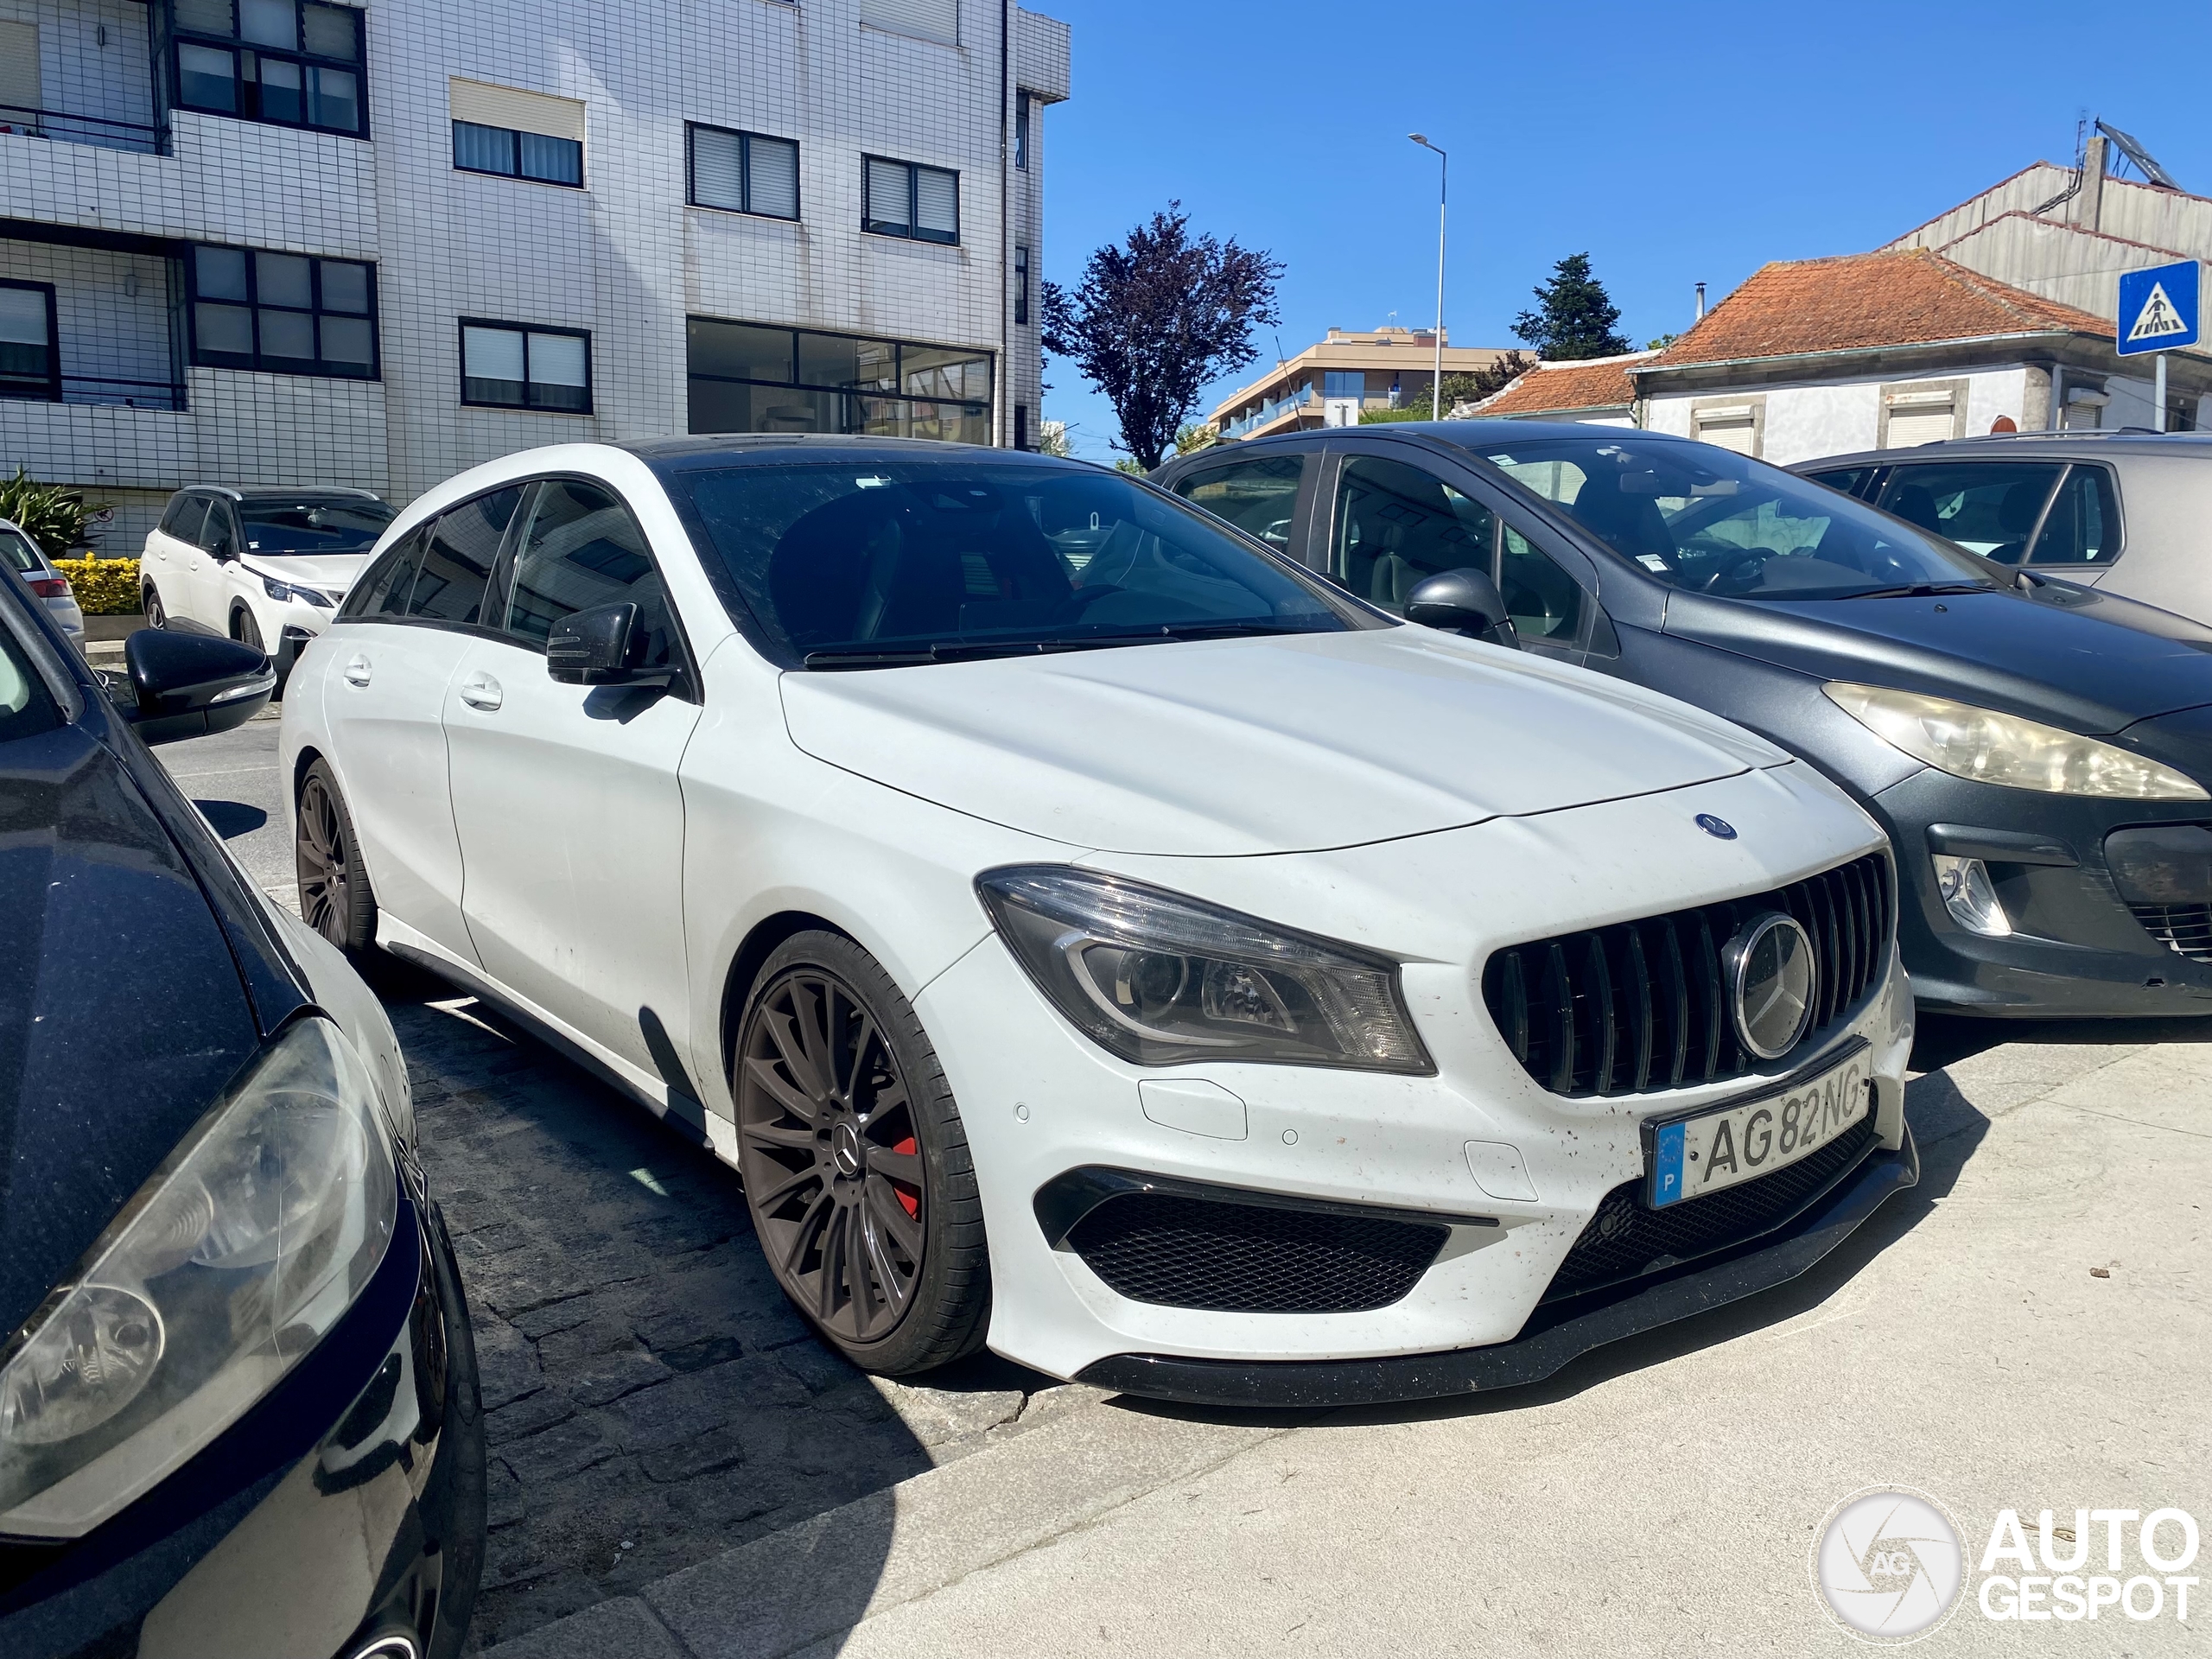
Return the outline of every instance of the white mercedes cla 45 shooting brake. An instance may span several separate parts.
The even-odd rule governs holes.
[[[735,437],[542,448],[469,471],[410,505],[294,679],[283,720],[303,912],[334,942],[410,957],[541,1032],[736,1166],[769,1265],[822,1335],[862,1366],[911,1373],[988,1345],[1051,1374],[1193,1402],[1339,1403],[1521,1383],[1596,1344],[1793,1277],[1917,1175],[1901,1105],[1912,1006],[1893,946],[1894,882],[1880,833],[1821,776],[1737,728],[1652,693],[1375,612],[1230,527],[1130,478],[1039,456],[893,440]]]

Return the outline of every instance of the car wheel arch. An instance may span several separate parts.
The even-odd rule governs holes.
[[[868,950],[867,944],[832,919],[814,912],[789,908],[756,921],[734,953],[723,978],[717,1049],[724,1080],[729,1077],[746,1006],[755,979],[771,955],[786,940],[805,931],[826,931],[850,940],[860,949]],[[880,962],[874,951],[868,954]]]

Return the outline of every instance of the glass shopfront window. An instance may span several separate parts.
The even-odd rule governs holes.
[[[985,445],[992,443],[993,355],[987,351],[694,317],[689,321],[690,430],[694,433],[804,432],[927,438]]]

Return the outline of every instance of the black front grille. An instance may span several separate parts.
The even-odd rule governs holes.
[[[1822,1148],[1792,1166],[1738,1185],[1656,1211],[1644,1206],[1642,1180],[1623,1184],[1606,1194],[1541,1299],[1549,1303],[1741,1243],[1783,1225],[1825,1193],[1862,1160],[1877,1140],[1872,1112]]]
[[[1366,1311],[1387,1306],[1404,1298],[1433,1261],[1449,1234],[1445,1224],[1138,1192],[1110,1198],[1090,1211],[1068,1235],[1067,1243],[1109,1287],[1135,1301],[1217,1311],[1317,1313]]]
[[[1512,947],[1492,955],[1483,975],[1485,1001],[1510,1048],[1529,1075],[1554,1094],[1614,1096],[1726,1080],[1755,1070],[1755,1061],[1739,1044],[1725,994],[1719,950],[1745,921],[1764,912],[1784,911],[1804,926],[1815,947],[1815,1012],[1801,1046],[1862,1001],[1879,976],[1896,919],[1887,855],[1877,853],[1777,891]]]
[[[2158,942],[2183,957],[2201,963],[2212,963],[2212,904],[2164,906],[2135,904],[2129,906],[2137,919]]]

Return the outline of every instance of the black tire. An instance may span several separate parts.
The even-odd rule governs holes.
[[[756,1232],[777,1281],[825,1339],[861,1368],[894,1376],[928,1370],[976,1351],[986,1337],[991,1292],[982,1211],[961,1116],[932,1046],[910,1005],[877,962],[847,937],[812,931],[786,940],[760,969],[740,1023],[729,1068],[739,1124],[740,1167]]]
[[[302,780],[296,810],[296,872],[302,918],[336,947],[357,956],[372,950],[376,934],[377,906],[348,810],[333,772],[320,758],[311,764]]]
[[[266,648],[256,620],[250,609],[242,607],[234,610],[230,635],[234,640],[265,652]]]
[[[151,629],[166,629],[167,617],[156,587],[149,582],[144,588],[142,596],[142,609]]]

